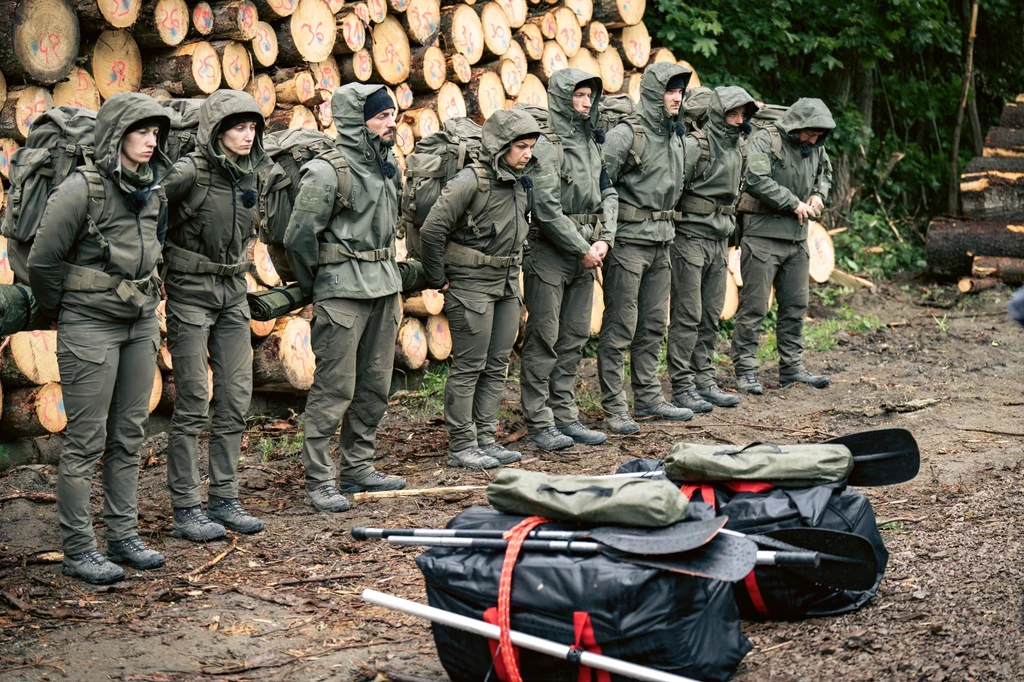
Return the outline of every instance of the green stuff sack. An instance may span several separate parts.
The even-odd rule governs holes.
[[[505,513],[525,515],[536,515],[555,520],[643,527],[663,527],[686,519],[688,501],[674,484],[665,479],[653,480],[634,478],[620,479],[590,476],[554,476],[537,472],[503,468],[487,487],[487,497],[492,506]]]
[[[258,321],[269,321],[288,314],[311,303],[313,299],[312,295],[303,296],[299,286],[296,284],[288,286],[271,288],[266,290],[249,292],[247,298],[252,319]]]
[[[0,285],[0,336],[10,335],[23,331],[45,328],[48,322],[39,316],[38,307],[31,290],[28,286],[17,284],[10,285]]]
[[[664,463],[665,473],[670,480],[690,482],[743,481],[766,482],[780,488],[807,488],[841,481],[847,478],[854,465],[852,454],[846,446],[833,444],[779,445],[768,443],[755,443],[742,448],[728,446],[679,443],[673,445]]]

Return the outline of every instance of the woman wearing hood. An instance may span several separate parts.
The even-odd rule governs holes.
[[[445,307],[453,339],[452,362],[445,390],[445,418],[450,438],[449,466],[492,468],[522,459],[519,453],[503,448],[495,442],[498,413],[508,361],[519,325],[521,298],[518,278],[528,231],[533,183],[531,176],[539,168],[532,151],[541,132],[535,118],[521,109],[496,111],[483,125],[480,161],[469,165],[448,181],[421,228],[421,249],[428,287],[445,291]]]
[[[171,210],[171,223],[165,248],[168,347],[171,354],[176,393],[167,452],[167,472],[173,515],[172,527],[179,535],[197,543],[225,537],[225,527],[244,534],[262,531],[262,521],[246,512],[238,501],[237,466],[252,388],[250,322],[245,275],[252,264],[246,259],[258,222],[256,170],[267,161],[262,144],[264,120],[256,100],[248,93],[220,89],[205,100],[200,108],[197,149],[176,163],[165,182]],[[200,497],[198,435],[210,422],[208,515],[203,512]],[[209,421],[208,361],[213,371],[213,421]]]
[[[139,569],[157,568],[165,558],[138,538],[137,491],[141,447],[156,367],[159,332],[155,312],[159,299],[159,281],[156,271],[167,219],[166,204],[159,182],[170,166],[164,150],[170,122],[165,109],[146,94],[128,93],[113,96],[102,105],[96,119],[94,161],[61,183],[50,195],[29,258],[31,285],[42,315],[56,319],[59,364],[67,429],[58,472],[57,509],[62,541],[64,574],[97,584],[113,583],[125,577],[123,569],[114,563],[126,562]],[[104,498],[103,514],[106,530],[107,556],[98,551],[89,506],[93,472],[101,457]]]

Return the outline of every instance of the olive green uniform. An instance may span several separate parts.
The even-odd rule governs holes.
[[[716,384],[715,372],[711,362],[718,333],[718,323],[724,302],[727,268],[727,240],[736,227],[735,205],[740,195],[744,161],[739,145],[741,129],[725,123],[725,113],[734,108],[747,107],[747,118],[756,111],[753,99],[743,88],[730,86],[715,89],[708,104],[706,121],[700,129],[686,137],[687,186],[679,205],[681,218],[676,224],[676,234],[672,249],[671,316],[668,337],[668,364],[673,396],[694,388],[700,389]],[[702,159],[701,146],[707,149]]]
[[[562,427],[578,421],[574,384],[583,348],[590,335],[595,269],[585,269],[580,261],[596,240],[614,245],[618,197],[603,171],[602,151],[593,138],[601,92],[601,80],[579,69],[564,69],[554,73],[548,83],[550,127],[556,136],[563,155],[547,137],[540,137],[534,151],[540,167],[534,175],[534,217],[540,228],[531,240],[524,265],[525,301],[529,313],[522,353],[521,387],[524,418],[531,434],[552,426]],[[587,117],[573,109],[573,93],[580,87],[592,88],[592,109]]]
[[[395,253],[400,177],[385,175],[396,170],[393,151],[365,126],[363,112],[366,98],[383,87],[352,83],[336,89],[332,98],[334,121],[338,130],[337,148],[347,160],[352,178],[352,196],[343,198],[349,207],[337,211],[337,171],[325,160],[313,160],[303,166],[294,208],[285,236],[285,244],[304,294],[312,293],[315,307],[310,340],[317,363],[305,410],[303,453],[307,490],[335,484],[336,469],[329,451],[329,441],[340,425],[342,430],[339,443],[341,480],[353,483],[374,473],[372,461],[378,425],[386,410],[394,359],[394,347],[400,317],[398,294],[402,285]]]
[[[98,112],[95,134],[95,171],[75,174],[59,186],[49,197],[29,259],[31,285],[40,309],[46,317],[58,316],[57,351],[65,410],[68,422],[58,473],[57,510],[64,554],[75,555],[97,549],[89,506],[93,469],[103,457],[104,520],[108,543],[138,537],[137,490],[141,446],[156,367],[159,332],[154,312],[159,300],[159,281],[155,275],[167,218],[165,201],[157,186],[170,165],[163,151],[170,122],[165,110],[146,94],[119,94],[106,101]],[[160,148],[134,175],[120,165],[121,140],[133,123],[152,118],[161,125]],[[89,208],[92,201],[102,202],[101,206]],[[95,218],[95,233],[89,228]]]
[[[198,433],[208,425],[210,405],[207,364],[213,369],[213,419],[209,429],[209,495],[230,499],[238,498],[237,473],[241,441],[252,390],[252,362],[245,274],[252,264],[247,260],[248,249],[254,238],[258,216],[254,201],[256,189],[255,169],[267,161],[262,148],[263,117],[255,100],[247,93],[220,89],[205,100],[199,112],[198,149],[175,164],[165,183],[171,209],[172,223],[165,248],[168,347],[171,352],[176,393],[167,454],[167,474],[173,508],[190,508],[199,505]],[[249,156],[231,164],[216,141],[224,118],[241,113],[252,114],[258,122],[255,141]]]
[[[608,133],[603,149],[606,170],[620,198],[615,243],[603,265],[605,305],[598,355],[603,410],[609,413],[619,413],[627,410],[623,379],[625,352],[631,352],[631,381],[636,409],[654,408],[664,402],[657,366],[659,353],[668,314],[668,300],[671,283],[670,248],[675,232],[673,214],[684,183],[684,143],[676,128],[677,119],[666,112],[663,99],[669,79],[689,72],[673,63],[661,62],[649,66],[644,72],[636,116],[647,140],[639,166],[629,161],[635,130],[627,123],[621,123]]]
[[[462,170],[447,182],[420,231],[421,249],[428,286],[435,288],[451,285],[444,297],[452,338],[452,361],[445,391],[445,417],[452,453],[494,442],[499,408],[508,361],[519,325],[521,299],[518,278],[528,231],[528,216],[532,198],[531,181],[527,179],[539,166],[534,157],[522,171],[513,171],[501,160],[515,138],[540,132],[536,119],[522,110],[496,111],[483,125],[480,160]]]
[[[745,216],[741,263],[742,287],[732,343],[732,357],[737,376],[756,372],[759,365],[756,355],[761,324],[767,313],[771,288],[774,282],[778,307],[776,336],[780,358],[780,375],[792,375],[802,370],[802,326],[809,293],[808,272],[807,224],[800,224],[793,212],[801,201],[805,202],[815,193],[825,202],[832,182],[832,167],[823,143],[835,124],[828,108],[818,99],[803,98],[797,101],[776,124],[782,143],[773,145],[772,134],[768,129],[758,131],[748,142],[748,192],[759,201],[755,213]],[[807,129],[825,131],[816,144],[801,151],[798,132]]]

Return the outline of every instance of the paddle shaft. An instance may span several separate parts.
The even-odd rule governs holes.
[[[620,675],[644,682],[697,682],[692,679],[656,670],[603,655],[576,651],[571,647],[513,630],[510,638],[516,646],[564,660],[570,660],[578,656],[579,663],[584,666]],[[364,601],[390,609],[399,611],[497,641],[500,636],[500,627],[474,619],[376,591],[367,589],[361,594]]]

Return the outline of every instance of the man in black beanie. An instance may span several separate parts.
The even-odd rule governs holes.
[[[319,511],[343,512],[350,507],[343,493],[402,489],[406,485],[404,479],[382,475],[373,465],[376,429],[386,410],[394,359],[394,346],[400,321],[399,298],[401,278],[395,256],[400,180],[391,147],[395,141],[395,104],[383,86],[352,83],[336,89],[331,101],[338,134],[335,147],[348,164],[349,188],[339,188],[339,173],[328,161],[316,158],[303,166],[293,212],[284,239],[302,294],[313,295],[314,311],[311,340],[317,366],[306,406],[302,455],[306,473],[306,504]],[[329,451],[329,441],[341,425],[339,445],[340,467],[336,467]]]

